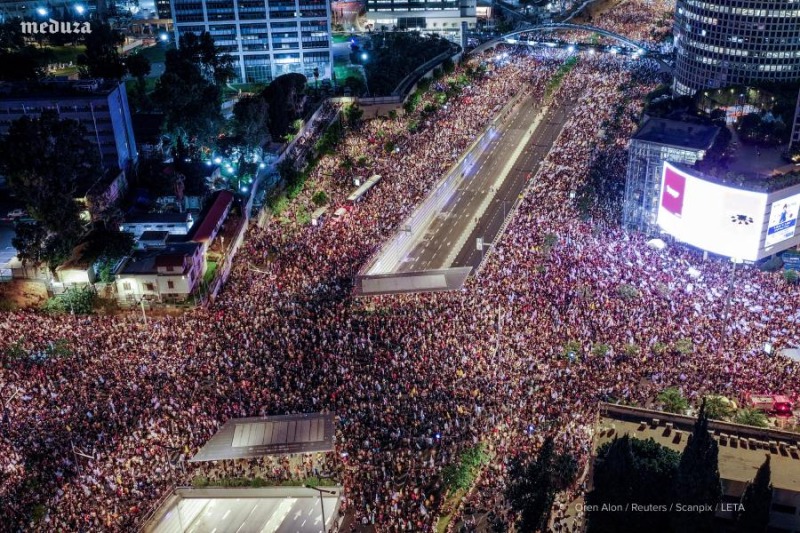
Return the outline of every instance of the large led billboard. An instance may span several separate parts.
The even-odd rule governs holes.
[[[797,219],[800,208],[800,194],[773,202],[771,207],[765,241],[765,247],[770,247],[794,237],[797,229]]]
[[[665,162],[662,175],[657,222],[661,228],[679,240],[706,251],[739,259],[753,261],[760,258],[761,245],[768,194],[737,189],[695,177]]]

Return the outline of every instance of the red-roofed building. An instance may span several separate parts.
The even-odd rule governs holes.
[[[234,195],[229,191],[219,191],[205,214],[189,236],[190,241],[202,244],[204,253],[208,251],[211,245],[221,228],[233,205]]]

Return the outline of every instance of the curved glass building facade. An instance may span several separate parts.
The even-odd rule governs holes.
[[[676,53],[674,92],[681,95],[691,94],[700,89],[722,87],[735,84],[748,84],[760,81],[790,81],[800,79],[800,0],[677,0],[674,30]]]

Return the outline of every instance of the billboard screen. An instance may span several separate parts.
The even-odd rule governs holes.
[[[795,234],[797,227],[797,219],[800,208],[800,194],[798,194],[784,199],[773,202],[771,206],[765,243],[765,247],[770,247],[792,238]]]
[[[695,177],[665,162],[663,170],[657,221],[661,228],[678,239],[706,251],[743,260],[755,260],[759,258],[768,194],[737,189]]]

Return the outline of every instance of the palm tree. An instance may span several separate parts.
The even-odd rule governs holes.
[[[766,415],[760,411],[755,409],[745,408],[739,410],[734,417],[734,422],[740,424],[758,427],[768,427],[768,421]]]
[[[679,389],[675,387],[671,387],[664,390],[658,395],[657,399],[662,405],[664,411],[671,413],[684,414],[689,405],[688,402]]]

